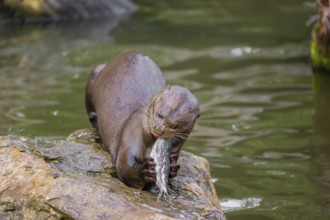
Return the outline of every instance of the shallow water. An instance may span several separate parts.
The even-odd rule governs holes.
[[[190,89],[200,100],[202,115],[184,149],[205,157],[209,160],[220,202],[229,220],[264,219],[330,219],[330,157],[329,90],[330,77],[315,74],[313,79],[309,61],[309,43],[311,27],[306,27],[305,22],[317,11],[301,0],[279,0],[275,1],[247,0],[228,1],[214,0],[199,1],[195,0],[151,2],[140,0],[140,11],[121,23],[117,20],[97,21],[69,24],[8,26],[0,34],[0,135],[15,134],[30,136],[40,136],[52,139],[63,138],[76,129],[90,127],[84,108],[84,89],[86,80],[92,67],[99,63],[106,62],[118,53],[134,50],[147,53],[160,65],[169,84],[183,85]]]

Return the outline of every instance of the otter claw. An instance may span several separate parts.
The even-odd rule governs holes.
[[[170,166],[169,178],[173,178],[177,176],[177,173],[180,168],[180,165],[178,164],[174,164]]]
[[[171,153],[170,158],[170,167],[169,178],[173,178],[177,176],[177,173],[180,168],[180,166],[177,162],[179,155],[178,153]]]
[[[153,158],[149,157],[145,159],[142,165],[142,170],[143,178],[146,182],[150,182],[151,183],[156,182],[156,174],[157,174],[155,170],[156,163],[155,163]]]
[[[176,152],[172,153],[170,155],[170,162],[172,163],[174,160],[175,162],[176,163],[179,157],[179,154]]]

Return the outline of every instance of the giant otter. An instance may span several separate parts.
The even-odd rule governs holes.
[[[93,70],[86,87],[86,107],[90,122],[100,135],[105,146],[111,156],[118,178],[127,185],[141,189],[156,182],[155,162],[150,156],[150,152],[155,142],[158,137],[167,138],[171,139],[172,146],[170,152],[170,168],[169,177],[175,177],[180,167],[177,162],[181,148],[194,126],[196,120],[200,115],[198,101],[194,95],[185,88],[178,86],[166,86],[165,81],[159,68],[149,57],[140,53],[131,52],[119,56],[115,58],[107,65],[103,64],[98,66]]]

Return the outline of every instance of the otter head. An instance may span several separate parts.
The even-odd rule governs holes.
[[[161,137],[166,138],[175,138],[186,139],[194,126],[196,120],[200,115],[198,100],[190,91],[185,88],[178,86],[167,86],[164,90],[160,91],[152,100],[149,105],[148,120],[148,125],[151,135],[155,138]]]

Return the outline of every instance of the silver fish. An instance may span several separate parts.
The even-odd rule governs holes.
[[[171,146],[172,144],[170,139],[159,137],[156,141],[151,151],[150,156],[151,157],[153,158],[156,165],[155,169],[157,173],[156,178],[156,184],[159,189],[158,200],[163,194],[165,199],[169,199],[168,186],[170,167],[170,152]]]

